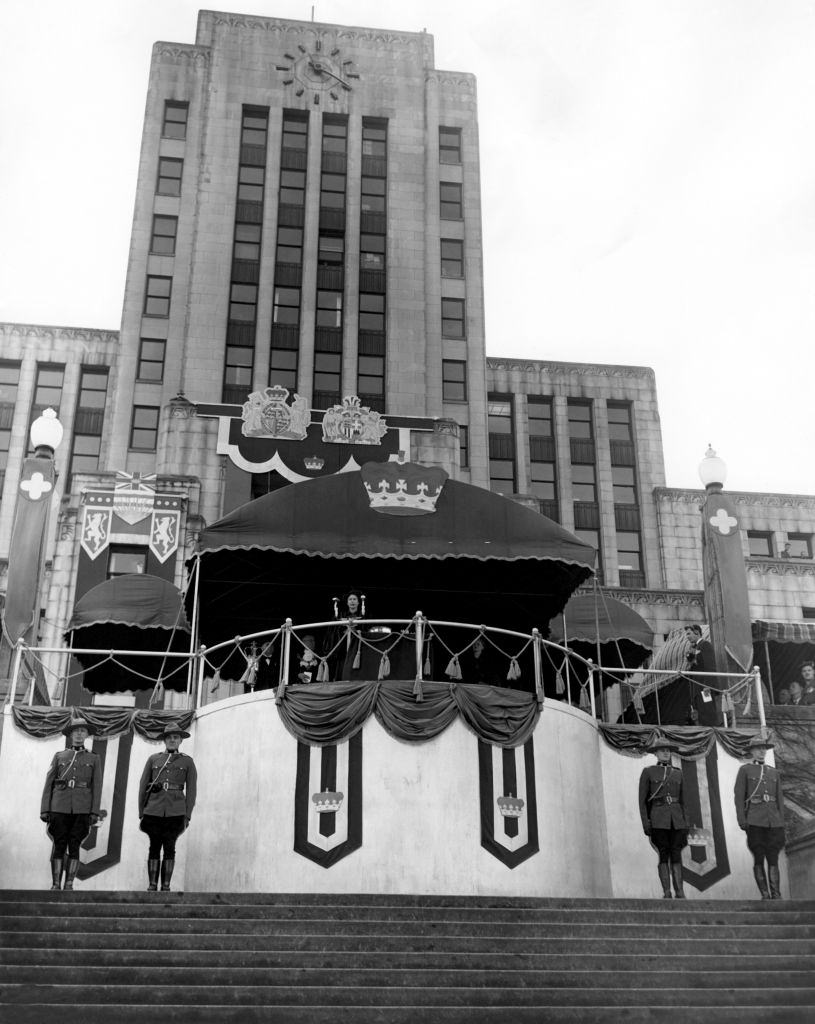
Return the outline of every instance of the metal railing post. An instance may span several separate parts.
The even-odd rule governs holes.
[[[544,698],[542,680],[541,657],[541,636],[538,628],[533,628],[532,632],[533,642],[534,675],[536,698],[539,706],[542,710]]]
[[[22,654],[22,640],[19,638],[15,645],[10,689],[7,699],[7,703],[13,705],[15,701],[21,662]]]
[[[198,660],[193,707],[196,710],[201,707],[203,691],[203,683],[206,664],[205,653],[206,649],[206,645],[200,645],[198,653]]]
[[[423,678],[424,631],[424,623],[422,613],[420,610],[415,613],[414,619],[415,627],[415,646],[416,668],[416,681],[420,682]]]
[[[289,676],[290,654],[292,623],[292,619],[287,617],[282,628],[283,639],[282,644],[281,666],[277,694],[275,700],[279,704],[282,700],[287,684]]]
[[[767,729],[762,682],[760,667],[756,665],[753,670],[753,672],[760,727],[760,733],[765,739],[767,735]]]
[[[588,681],[590,696],[590,704],[592,717],[596,719],[596,705],[594,689],[595,671],[596,666],[592,662],[589,674],[589,681]]]

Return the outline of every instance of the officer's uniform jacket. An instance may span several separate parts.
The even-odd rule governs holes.
[[[161,817],[180,816],[190,819],[196,801],[197,785],[197,770],[191,757],[180,752],[169,753],[165,751],[149,756],[140,780],[138,804],[140,817],[146,814]]]
[[[101,759],[97,754],[84,748],[79,750],[63,749],[55,754],[48,769],[41,801],[41,813],[52,812],[74,814],[99,814],[101,801],[102,779]]]
[[[734,795],[737,816],[740,827],[748,825],[771,828],[784,827],[783,808],[783,796],[780,773],[772,765],[751,763],[740,766],[735,782]]]
[[[643,828],[669,829],[672,825],[676,829],[688,827],[683,805],[683,777],[681,769],[668,765],[658,764],[647,767],[642,771],[639,784],[639,804]]]

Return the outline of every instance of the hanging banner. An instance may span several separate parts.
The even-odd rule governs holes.
[[[112,508],[101,508],[86,505],[83,510],[80,538],[80,545],[91,560],[95,560],[100,553],[108,548],[110,540],[112,517]]]
[[[53,459],[25,458],[21,472],[10,542],[6,595],[3,619],[8,640],[13,644],[31,627],[37,614],[41,568],[43,556],[47,518],[55,481],[55,469]]]
[[[92,749],[100,756],[102,767],[102,785],[101,808],[107,812],[96,827],[92,827],[80,848],[80,863],[77,875],[80,880],[90,878],[118,864],[121,858],[123,828],[126,808],[126,793],[133,741],[133,732],[129,731],[108,740],[94,739]]]
[[[681,759],[683,777],[683,798],[687,819],[691,824],[688,837],[688,845],[683,852],[683,877],[685,882],[699,891],[704,891],[730,874],[729,862],[719,789],[717,750],[715,744],[705,756],[697,760]]]
[[[143,475],[139,473],[128,474],[122,471],[117,471],[118,481],[115,485],[113,499],[113,507],[117,516],[130,525],[135,525],[147,517],[153,510],[155,499],[155,474]]]
[[[361,729],[351,739],[333,746],[315,747],[298,742],[295,807],[294,851],[327,869],[362,846],[362,733]]]
[[[753,649],[747,578],[741,536],[741,524],[734,502],[722,492],[707,491],[702,512],[702,540],[703,574],[706,614],[714,650],[719,641],[738,667],[747,672],[752,665]]]
[[[533,738],[516,748],[502,748],[478,741],[480,791],[481,845],[511,870],[539,852]]]
[[[179,543],[180,521],[180,511],[162,509],[152,511],[150,531],[149,549],[162,565],[173,554],[177,551]]]

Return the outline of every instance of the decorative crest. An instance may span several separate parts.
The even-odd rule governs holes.
[[[361,399],[356,396],[346,396],[341,405],[336,405],[325,412],[323,420],[323,442],[331,443],[379,445],[387,430],[387,424],[379,413],[361,405]]]
[[[285,404],[290,392],[279,384],[250,394],[248,399],[243,405],[242,417],[243,421],[242,432],[244,436],[270,437],[294,440],[304,440],[311,421],[310,409],[305,398],[295,394],[291,405]]]
[[[518,797],[513,797],[511,794],[498,797],[496,801],[500,812],[503,817],[510,818],[520,818],[524,807],[525,801]]]
[[[435,513],[437,501],[448,475],[441,467],[429,467],[411,463],[390,461],[385,463],[369,462],[362,465],[361,472],[371,508],[379,512],[404,516]]]
[[[343,799],[343,792],[323,791],[312,795],[312,800],[318,813],[334,813],[340,810]]]

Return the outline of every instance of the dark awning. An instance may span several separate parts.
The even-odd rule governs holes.
[[[653,628],[634,609],[619,600],[612,598],[599,590],[595,593],[573,595],[567,603],[562,614],[553,619],[550,625],[550,638],[560,642],[580,641],[603,644],[626,640],[638,645],[643,651],[643,659],[653,647]]]
[[[815,644],[815,621],[800,621],[794,622],[755,620],[752,624],[752,635],[754,641],[772,641],[782,643],[807,644]]]
[[[332,598],[352,586],[368,593],[368,617],[409,617],[420,608],[430,619],[452,619],[523,629],[545,625],[593,570],[595,550],[562,527],[534,511],[486,489],[447,479],[433,514],[398,517],[371,509],[359,470],[286,486],[244,505],[203,531],[199,539],[201,636],[204,643],[277,626],[288,616],[298,623],[331,618]]]
[[[167,689],[184,690],[187,685],[186,667],[179,658],[165,659],[162,652],[188,651],[190,628],[179,589],[159,577],[143,574],[130,574],[111,579],[94,587],[77,601],[66,635],[72,635],[72,646],[108,652],[125,651],[156,652],[154,657],[135,655],[80,654],[76,656],[85,669],[83,685],[92,692],[111,692],[123,690],[151,689],[160,675]]]

